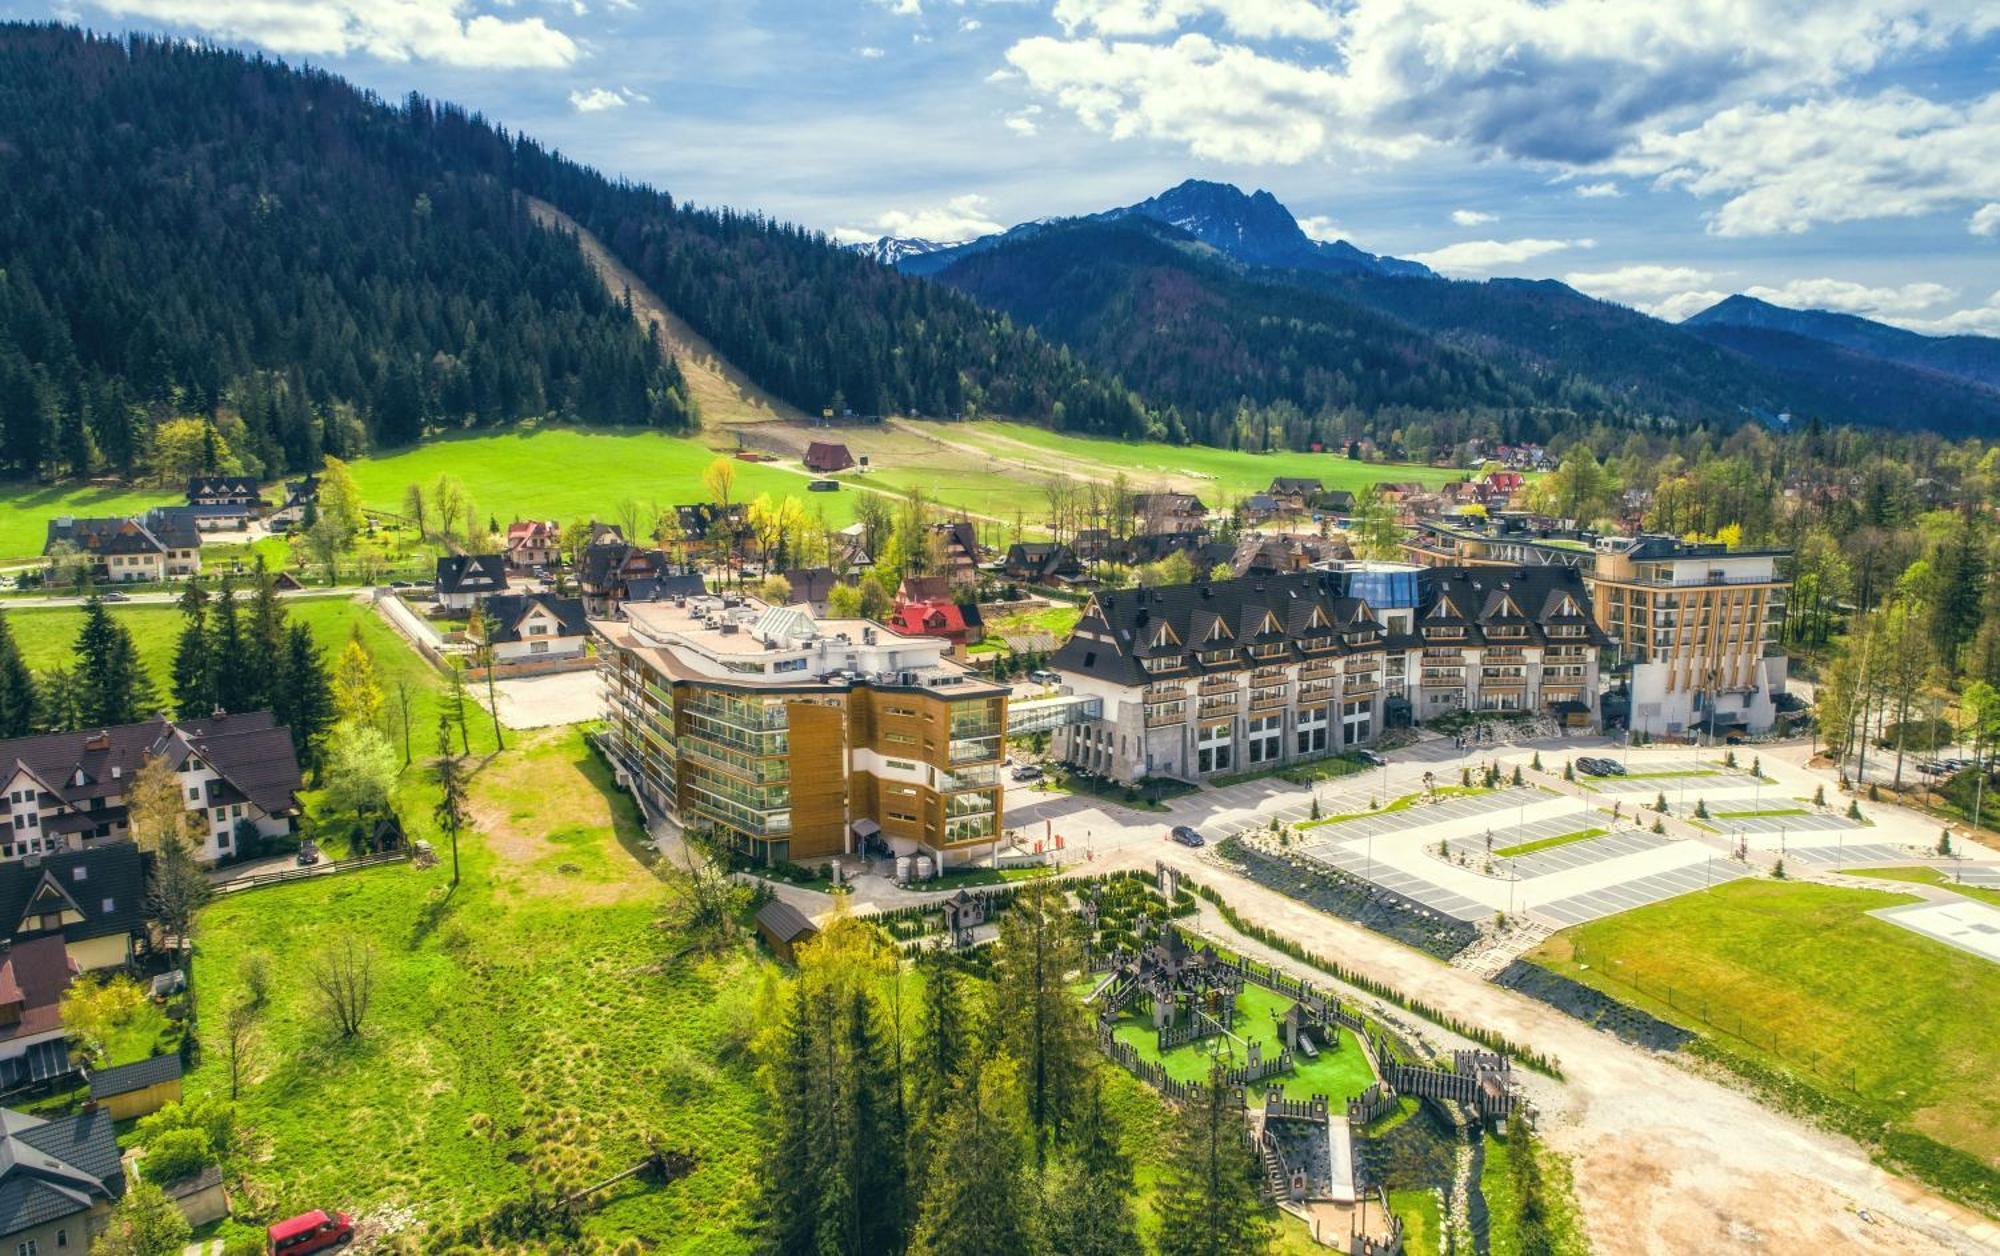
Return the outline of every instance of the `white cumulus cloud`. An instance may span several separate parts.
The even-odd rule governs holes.
[[[1486,240],[1461,242],[1430,251],[1411,254],[1410,258],[1445,274],[1484,275],[1549,254],[1574,249],[1594,248],[1595,241],[1591,239],[1558,239],[1524,238],[1506,241]]]
[[[858,55],[865,59],[879,59],[885,56],[885,50],[876,46],[863,46],[856,49]]]
[[[1581,185],[1576,188],[1576,194],[1580,197],[1588,199],[1612,199],[1621,198],[1624,194],[1618,184],[1612,180]]]
[[[1967,225],[1970,232],[1977,235],[1986,236],[2000,235],[2000,202],[1990,202],[1979,207],[1970,217]]]
[[[1694,267],[1653,264],[1637,264],[1604,271],[1571,271],[1563,277],[1567,284],[1592,296],[1628,305],[1668,321],[1680,320],[1723,299],[1727,294],[1713,286],[1718,277],[1714,272]]]
[[[1490,212],[1463,208],[1452,211],[1450,216],[1453,223],[1460,226],[1469,227],[1486,224],[1497,220],[1498,215]]]
[[[197,29],[211,36],[254,43],[280,53],[328,56],[367,55],[390,61],[429,61],[474,68],[561,67],[574,63],[582,52],[571,38],[539,17],[508,19],[474,11],[461,0],[255,0],[250,3],[223,3],[218,0],[94,0],[95,7],[118,17],[138,17]]]
[[[1779,286],[1757,285],[1745,289],[1745,294],[1778,306],[1797,309],[1820,309],[1867,315],[1911,315],[1949,300],[1957,295],[1956,290],[1937,283],[1916,282],[1893,287],[1881,287],[1832,278],[1808,278],[1789,281]]]
[[[573,89],[569,94],[569,101],[578,112],[589,113],[625,107],[628,100],[618,92],[603,88],[592,88],[587,91]]]
[[[1213,18],[1230,34],[1253,39],[1292,38],[1335,39],[1341,28],[1333,4],[1306,0],[1058,0],[1052,13],[1068,32],[1084,28],[1106,36],[1162,35],[1196,19]]]
[[[872,228],[842,227],[834,231],[835,238],[844,242],[872,240],[882,236],[911,237],[942,243],[954,243],[1001,231],[1004,227],[989,216],[987,198],[977,194],[967,194],[952,198],[942,205],[908,210],[891,210],[879,215]]]
[[[1331,242],[1344,238],[1345,232],[1331,217],[1323,215],[1311,215],[1296,219],[1305,235],[1316,241]]]

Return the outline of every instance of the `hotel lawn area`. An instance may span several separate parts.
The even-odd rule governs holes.
[[[1709,1037],[1722,1054],[1743,1058],[1756,1070],[1780,1069],[1797,1103],[1817,1109],[1845,1107],[1895,1130],[1911,1130],[1992,1166],[2000,1156],[2000,1095],[1990,1083],[2000,1058],[1992,1011],[2000,1006],[2000,966],[1865,914],[1912,901],[1908,895],[1765,879],[1745,879],[1603,919],[1555,935],[1528,958]],[[1950,1154],[1933,1147],[1929,1159],[1949,1171]],[[1925,1154],[1919,1146],[1897,1149],[1906,1160]]]
[[[1163,1055],[1156,1048],[1156,1034],[1147,1015],[1128,1009],[1121,1017],[1114,1036],[1134,1046],[1142,1059],[1162,1064],[1173,1079],[1184,1082],[1205,1081],[1210,1071],[1211,1051],[1227,1047],[1227,1067],[1241,1066],[1247,1060],[1247,1042],[1261,1042],[1263,1058],[1272,1059],[1281,1048],[1277,1022],[1293,1001],[1257,985],[1247,985],[1238,997],[1234,1033],[1239,1040],[1206,1038],[1171,1049]],[[1293,1074],[1274,1077],[1251,1088],[1257,1095],[1272,1086],[1279,1086],[1294,1100],[1322,1093],[1337,1107],[1376,1080],[1363,1051],[1348,1030],[1340,1029],[1338,1047],[1330,1050],[1321,1043],[1319,1058],[1313,1061],[1297,1055]]]

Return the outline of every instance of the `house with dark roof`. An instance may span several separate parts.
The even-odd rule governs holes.
[[[1188,781],[1317,757],[1374,741],[1385,728],[1463,710],[1542,710],[1587,723],[1597,712],[1596,650],[1608,639],[1594,622],[1589,589],[1576,569],[1421,568],[1400,564],[1347,562],[1324,569],[1096,593],[1051,664],[1075,694],[1101,699],[1101,719],[1056,730],[1051,749],[1069,763],[1128,785],[1152,774]]]
[[[1017,542],[1011,546],[1001,565],[1001,574],[1008,579],[1033,583],[1047,584],[1072,580],[1085,574],[1083,565],[1069,546],[1047,542]]]
[[[468,626],[468,639],[485,641],[484,632],[491,627],[490,642],[495,660],[503,664],[550,658],[572,658],[584,655],[588,628],[582,600],[538,593],[504,594],[486,598]]]
[[[286,482],[284,503],[267,517],[267,523],[274,531],[302,527],[307,523],[306,517],[311,509],[316,509],[320,486],[319,477],[315,474],[307,474],[303,479]]]
[[[109,1223],[112,1210],[125,1193],[126,1182],[112,1116],[101,1108],[46,1119],[10,1109],[0,1109],[0,1250],[24,1256],[56,1256],[86,1253]]]
[[[132,781],[148,758],[161,757],[179,775],[185,809],[200,816],[201,840],[196,857],[210,861],[235,855],[239,830],[246,824],[265,836],[291,833],[300,812],[301,775],[289,732],[268,710],[173,722],[160,718],[136,724],[0,741],[0,862],[47,855],[129,836],[127,805]]]
[[[830,567],[793,568],[782,573],[790,591],[789,604],[805,604],[816,617],[826,617],[828,598],[834,588],[846,582]]]
[[[1243,498],[1239,505],[1242,514],[1250,519],[1259,521],[1272,518],[1283,510],[1278,500],[1267,493],[1255,493]]]
[[[576,577],[586,614],[599,618],[613,616],[626,601],[653,601],[704,594],[706,586],[698,573],[679,570],[663,550],[642,548],[620,541],[608,541],[587,546],[577,558]]]
[[[931,527],[941,546],[941,566],[938,573],[944,576],[953,587],[976,584],[978,579],[979,548],[976,529],[971,520],[962,520],[934,523]]]
[[[200,476],[189,479],[186,494],[187,506],[203,531],[241,530],[262,513],[265,505],[255,478],[244,476]]]
[[[1140,533],[1180,533],[1200,531],[1206,528],[1207,507],[1196,495],[1176,492],[1148,492],[1136,494],[1133,499],[1133,509]]]
[[[136,941],[144,935],[146,877],[142,856],[133,842],[121,839],[97,845],[0,862],[0,946],[10,946],[45,937],[59,937],[76,971],[87,972],[121,967],[133,958]]]
[[[809,444],[803,460],[807,469],[824,474],[849,469],[856,465],[855,459],[845,444],[837,442],[814,441]]]
[[[537,567],[552,568],[560,557],[560,524],[554,520],[515,520],[508,525],[504,552],[509,567],[515,570],[524,570]]]
[[[1349,490],[1335,489],[1321,492],[1311,504],[1314,508],[1326,513],[1341,515],[1352,514],[1356,505],[1355,494]]]
[[[192,507],[154,507],[136,517],[87,517],[60,516],[47,521],[44,551],[52,576],[65,563],[76,559],[88,565],[92,579],[102,582],[123,583],[159,581],[198,575],[201,569],[199,524]]]
[[[477,555],[448,555],[437,558],[434,585],[438,606],[444,610],[469,612],[481,599],[508,592],[507,560],[504,554],[481,554]]]
[[[1301,511],[1309,507],[1323,491],[1322,481],[1315,477],[1290,477],[1280,476],[1274,478],[1266,491],[1267,495],[1286,509],[1293,511]]]

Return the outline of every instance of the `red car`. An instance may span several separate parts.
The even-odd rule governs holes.
[[[352,1218],[347,1214],[338,1212],[330,1214],[324,1210],[314,1210],[271,1225],[267,1230],[267,1252],[272,1256],[300,1256],[340,1246],[350,1241],[353,1235]]]

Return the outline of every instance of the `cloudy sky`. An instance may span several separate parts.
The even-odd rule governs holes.
[[[1925,330],[2000,331],[2000,4],[1990,0],[817,0],[63,0],[51,7],[0,0],[7,15],[202,36],[323,65],[392,97],[413,90],[462,101],[608,171],[654,182],[686,200],[761,209],[850,237],[896,233],[957,240],[1021,220],[1126,205],[1193,175],[1271,189],[1314,234],[1421,260],[1452,275],[1556,277],[1598,295],[1678,318],[1736,290],[1785,304],[1850,310]]]

